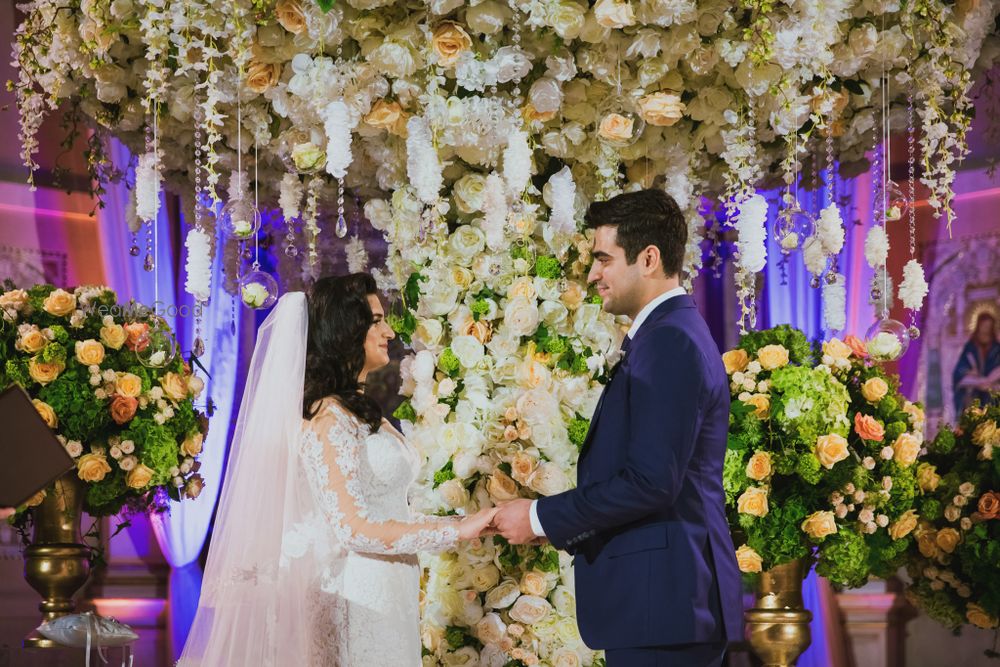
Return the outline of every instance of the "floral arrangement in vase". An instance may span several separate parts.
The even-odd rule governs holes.
[[[23,290],[8,283],[0,299],[0,387],[17,384],[27,391],[41,417],[53,429],[76,464],[76,474],[86,487],[84,510],[92,516],[114,515],[126,508],[135,511],[164,506],[164,498],[196,498],[204,487],[197,464],[208,422],[194,405],[205,384],[175,352],[175,343],[160,318],[138,305],[119,306],[115,292],[102,286],[82,286],[70,291],[43,284]],[[43,490],[17,510],[12,522],[24,526],[31,507],[42,502],[47,492]]]
[[[927,458],[917,469],[919,522],[915,532],[916,542],[911,546],[908,571],[913,583],[906,591],[909,601],[952,630],[967,624],[986,629],[997,629],[1000,616],[1000,458],[994,450],[1000,448],[1000,407],[994,405],[989,407],[971,407],[961,415],[957,428],[943,428],[930,443]]]
[[[922,410],[899,395],[898,380],[870,361],[865,345],[855,337],[834,338],[814,349],[801,331],[786,326],[745,334],[737,348],[722,355],[731,384],[732,400],[729,442],[724,471],[724,484],[734,533],[737,537],[737,560],[743,573],[756,573],[803,557],[814,562],[818,573],[839,586],[856,587],[872,576],[886,576],[902,565],[918,521],[915,499],[924,420]]]

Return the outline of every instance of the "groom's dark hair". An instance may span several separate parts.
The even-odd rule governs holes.
[[[672,197],[662,190],[648,189],[619,195],[606,201],[592,203],[585,216],[586,227],[593,229],[603,226],[615,226],[617,244],[623,248],[627,263],[633,264],[642,250],[651,245],[658,248],[664,272],[668,277],[679,275],[682,269],[687,241],[687,226],[679,207]]]

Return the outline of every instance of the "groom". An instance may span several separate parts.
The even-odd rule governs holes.
[[[589,282],[595,283],[607,312],[631,317],[632,325],[622,344],[622,354],[600,399],[579,458],[577,489],[535,501],[519,499],[502,506],[493,525],[513,544],[545,538],[558,548],[574,553],[578,625],[588,647],[606,650],[608,667],[720,666],[727,642],[742,639],[741,583],[724,510],[722,471],[727,439],[730,393],[720,353],[693,301],[678,284],[687,240],[686,224],[676,202],[662,190],[642,190],[591,205],[585,218],[588,227],[596,230]]]

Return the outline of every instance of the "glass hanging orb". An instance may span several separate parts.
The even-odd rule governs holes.
[[[596,131],[598,140],[603,144],[616,148],[623,148],[635,143],[642,134],[645,128],[645,122],[642,118],[635,103],[630,97],[612,92],[597,109],[597,124]]]
[[[136,257],[140,254],[141,250],[138,245],[134,244],[129,248],[129,252],[132,257]]]
[[[908,333],[910,337],[911,341],[919,339],[921,333],[919,328],[915,325],[911,325],[908,329]]]
[[[887,221],[894,221],[902,219],[908,213],[910,203],[901,186],[895,182],[890,180],[886,185],[886,208],[885,217]]]
[[[284,132],[279,136],[278,145],[278,154],[286,168],[290,171],[303,174],[313,174],[323,169],[326,163],[326,153],[320,137],[313,137],[310,132],[297,128],[292,128]]]
[[[253,238],[260,228],[261,222],[260,213],[250,200],[242,199],[235,199],[228,202],[220,211],[219,218],[223,228],[230,237],[241,240],[245,240]]]
[[[911,338],[906,326],[896,320],[889,318],[884,318],[876,321],[866,334],[866,348],[871,358],[875,361],[893,361],[898,359],[905,353],[908,348]]]
[[[786,255],[801,248],[806,239],[813,234],[815,226],[815,218],[808,212],[804,210],[794,201],[780,210],[773,224],[773,231],[774,237],[780,248],[782,253]]]
[[[148,328],[136,340],[134,348],[137,359],[144,366],[152,368],[162,368],[169,364],[176,355],[176,341],[169,325],[163,317],[151,314],[144,322]]]
[[[252,309],[265,309],[271,307],[277,300],[279,288],[275,279],[269,273],[255,269],[243,276],[240,282],[240,296],[244,305]]]

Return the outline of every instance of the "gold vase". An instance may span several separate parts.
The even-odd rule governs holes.
[[[797,659],[808,647],[811,641],[810,626],[812,615],[804,606],[802,595],[802,584],[809,564],[806,559],[800,559],[761,572],[754,608],[746,611],[745,616],[751,647],[766,667],[793,667]]]
[[[74,595],[87,581],[89,574],[89,549],[82,542],[80,531],[82,507],[86,489],[75,470],[67,473],[56,481],[40,505],[33,509],[33,528],[31,544],[24,550],[25,580],[44,598],[39,607],[44,622],[73,612],[75,608]],[[53,648],[55,643],[33,631],[23,641],[24,648]]]

